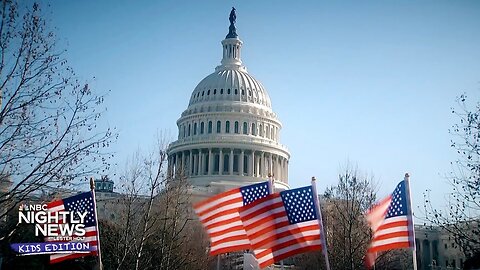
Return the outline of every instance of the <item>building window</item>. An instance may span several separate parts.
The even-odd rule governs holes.
[[[252,135],[256,136],[256,128],[255,123],[252,123],[251,132]]]
[[[230,95],[231,92],[229,88],[227,91],[227,93]]]
[[[207,93],[207,95],[210,95],[210,90],[208,90]]]
[[[226,121],[225,132],[228,133],[230,132],[230,122],[228,121]]]
[[[216,130],[217,133],[221,133],[221,121],[217,121],[217,125]]]
[[[265,133],[267,138],[270,138],[270,130],[268,125],[265,127],[266,129]]]
[[[239,94],[238,93],[238,89],[235,89],[235,95]]]
[[[234,127],[234,131],[237,135],[239,132],[239,125],[238,121],[235,121]]]
[[[208,133],[211,134],[212,132],[212,125],[213,127],[212,121],[209,121],[208,126]]]
[[[193,135],[196,135],[197,133],[197,123],[194,123],[194,126]]]
[[[192,135],[191,134],[191,124],[189,124],[188,129],[188,136]]]
[[[229,170],[229,154],[225,154],[224,156],[223,163],[223,172],[228,172]]]
[[[223,94],[223,89],[221,89],[220,92],[220,94]]]
[[[233,171],[238,173],[239,171],[238,164],[239,166],[239,157],[238,155],[234,155],[233,158],[234,159],[233,162]]]
[[[243,125],[243,134],[247,135],[248,133],[248,126],[247,122],[244,122]]]
[[[204,126],[204,122],[201,122],[200,133],[200,134],[204,134],[204,131],[205,127]]]
[[[186,135],[186,127],[184,124],[183,129],[183,137],[186,137],[187,133]]]
[[[241,91],[242,93],[240,94],[245,95],[245,90],[243,88]]]
[[[204,91],[202,91],[202,96],[204,96]]]
[[[219,163],[220,155],[216,154],[214,157],[214,167],[213,171],[217,173],[219,172]]]
[[[215,88],[213,94],[216,95],[216,90]]]
[[[263,127],[261,123],[259,126],[259,134],[262,138],[263,136]]]

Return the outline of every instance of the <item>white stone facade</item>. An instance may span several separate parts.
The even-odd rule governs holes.
[[[288,168],[290,156],[287,148],[280,143],[280,131],[283,126],[272,109],[271,102],[267,92],[263,85],[249,74],[240,57],[243,42],[238,38],[227,38],[222,41],[223,57],[220,66],[216,67],[215,71],[202,80],[193,91],[188,107],[181,115],[177,122],[178,130],[178,139],[169,145],[168,151],[170,172],[179,169],[183,169],[193,187],[200,190],[207,190],[216,193],[229,189],[262,181],[268,178],[268,174],[273,174],[276,181],[275,188],[281,190],[288,189]]]

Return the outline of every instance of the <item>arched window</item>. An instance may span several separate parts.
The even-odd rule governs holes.
[[[210,90],[208,90],[207,93],[207,95],[210,95]]]
[[[259,126],[259,134],[262,138],[263,136],[263,126],[261,123]]]
[[[215,88],[213,94],[216,95],[216,90]]]
[[[188,136],[192,135],[191,134],[191,124],[189,124],[188,129]]]
[[[209,121],[208,126],[208,133],[211,134],[212,132],[213,127],[211,126],[213,126],[212,121]]]
[[[220,92],[220,94],[223,94],[223,89],[221,89]]]
[[[238,89],[235,89],[235,95],[239,94],[238,93]]]
[[[243,134],[247,135],[248,133],[248,126],[247,122],[244,122],[243,125]]]
[[[256,136],[256,128],[255,123],[252,123],[251,134],[255,136]]]
[[[226,121],[225,130],[226,133],[230,133],[230,122],[228,121]]]
[[[202,91],[202,96],[204,96],[204,91]]]
[[[229,95],[231,93],[230,89],[228,89],[227,92]]]
[[[183,137],[186,137],[187,133],[186,135],[186,127],[184,124],[183,129]]]
[[[197,123],[194,123],[194,128],[193,135],[196,135],[197,133]]]
[[[204,122],[201,122],[200,129],[200,134],[204,134],[204,131],[205,127]]]
[[[237,135],[239,132],[239,125],[238,121],[235,121],[234,127],[234,131]]]
[[[217,121],[216,132],[217,133],[221,133],[221,121]]]

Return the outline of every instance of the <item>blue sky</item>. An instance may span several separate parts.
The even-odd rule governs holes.
[[[287,1],[50,1],[47,9],[56,28],[60,46],[67,47],[66,56],[80,78],[89,81],[97,91],[110,91],[106,101],[107,110],[101,124],[118,128],[119,138],[112,150],[116,152],[117,173],[124,169],[125,160],[138,149],[147,150],[153,145],[157,131],[166,130],[172,140],[177,136],[176,121],[187,106],[191,93],[198,82],[213,71],[221,59],[221,41],[228,32],[228,15],[232,6],[237,8],[237,31],[243,42],[242,59],[251,74],[264,84],[272,100],[273,108],[282,122],[281,141],[291,150],[290,183],[293,188],[308,184],[311,176],[317,176],[320,193],[337,182],[337,175],[348,161],[371,175],[379,182],[379,197],[391,193],[406,171],[410,172],[414,205],[422,206],[424,190],[431,189],[437,205],[442,205],[448,185],[444,176],[451,170],[450,163],[458,158],[450,145],[449,129],[456,119],[450,112],[456,97],[466,91],[473,101],[480,100],[480,1],[306,1],[295,3]]]

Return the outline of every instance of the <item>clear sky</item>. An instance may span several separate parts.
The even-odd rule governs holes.
[[[125,160],[138,149],[146,150],[153,145],[157,131],[166,130],[174,140],[177,135],[176,121],[187,106],[192,91],[200,80],[212,72],[221,60],[221,41],[228,32],[228,15],[232,6],[237,8],[237,32],[243,41],[242,59],[251,74],[263,83],[271,97],[273,108],[282,122],[281,140],[290,150],[290,186],[296,187],[308,184],[312,175],[317,177],[320,192],[337,182],[337,175],[347,162],[358,165],[360,169],[374,176],[379,183],[379,197],[391,193],[406,171],[410,172],[414,205],[422,206],[424,190],[431,188],[436,205],[442,205],[448,185],[444,176],[450,171],[450,162],[458,159],[450,144],[449,129],[456,119],[450,112],[456,97],[466,91],[473,100],[480,100],[480,2],[474,1],[268,1],[89,1],[50,1],[51,24],[56,27],[60,45],[67,48],[67,58],[81,79],[88,80],[95,89],[109,92],[106,102],[108,110],[103,119],[103,124],[118,128],[119,138],[112,150],[116,152],[114,172],[123,171]]]

